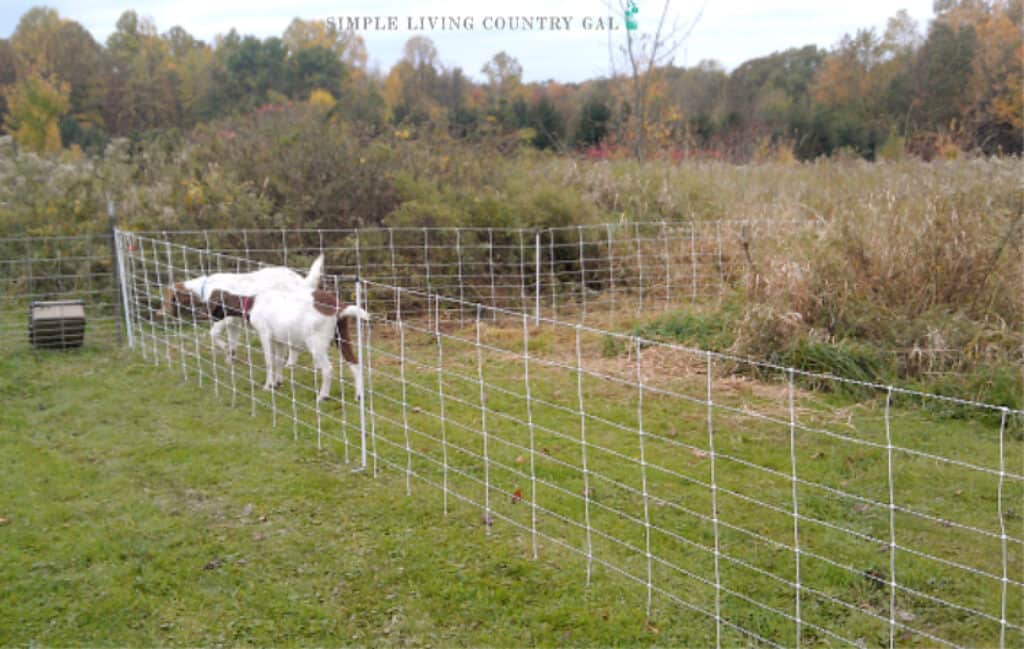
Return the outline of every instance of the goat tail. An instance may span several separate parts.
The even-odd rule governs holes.
[[[324,261],[324,255],[320,254],[311,266],[309,271],[304,281],[307,286],[311,289],[316,289],[319,287]]]
[[[338,315],[338,319],[353,318],[357,318],[366,321],[370,321],[370,315],[363,309],[354,305],[349,305],[339,312]]]
[[[369,314],[361,308],[354,305],[349,305],[338,313],[334,339],[341,349],[343,357],[350,365],[358,363],[357,358],[352,348],[352,341],[349,334],[348,327],[348,320],[351,318],[358,318],[368,322],[370,318]]]

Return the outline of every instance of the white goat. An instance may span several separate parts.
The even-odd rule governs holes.
[[[157,315],[171,314],[181,317],[183,311],[205,319],[208,310],[199,306],[207,303],[213,292],[219,290],[240,296],[254,296],[266,290],[305,292],[318,288],[324,260],[321,254],[313,263],[305,278],[287,267],[270,267],[247,273],[219,273],[197,277],[178,283],[167,289],[163,305]],[[240,327],[243,321],[240,317],[229,316],[217,321],[211,329],[211,337],[216,346],[227,351],[229,357],[233,357],[238,344]],[[293,350],[289,356],[288,365],[294,364],[295,358]],[[221,338],[225,331],[227,335],[227,344]]]
[[[316,401],[327,398],[331,388],[332,366],[328,352],[332,339],[337,341],[354,377],[356,399],[361,399],[363,391],[362,380],[357,358],[352,349],[348,331],[348,319],[357,317],[369,321],[369,315],[358,306],[341,304],[332,293],[320,290],[302,291],[263,290],[254,296],[242,296],[216,289],[209,297],[208,305],[210,317],[215,320],[237,317],[250,322],[258,333],[264,353],[267,375],[263,389],[272,390],[283,382],[283,349],[287,346],[292,353],[300,343],[312,354],[315,368],[321,370],[322,381]]]

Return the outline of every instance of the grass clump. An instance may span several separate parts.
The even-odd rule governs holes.
[[[832,343],[801,339],[794,345],[769,359],[772,362],[815,374],[829,375],[864,383],[884,383],[892,377],[890,364],[881,352],[869,345],[848,341]],[[865,390],[853,383],[841,382],[813,376],[800,376],[799,383],[809,389],[821,391],[840,391],[855,395],[869,394],[871,390]]]
[[[730,322],[735,313],[735,308],[728,307],[706,313],[696,309],[684,309],[671,312],[652,321],[634,328],[634,334],[641,337],[674,341],[706,349],[719,351],[730,348],[735,343],[735,332]]]
[[[626,345],[624,341],[621,337],[606,334],[601,337],[601,352],[603,358],[615,358],[626,354]]]

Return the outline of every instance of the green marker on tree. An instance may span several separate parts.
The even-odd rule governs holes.
[[[638,29],[638,23],[635,17],[639,10],[634,0],[628,0],[625,12],[625,22],[627,30],[631,31]]]

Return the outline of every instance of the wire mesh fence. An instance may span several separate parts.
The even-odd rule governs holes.
[[[324,253],[329,272],[459,299],[456,307],[463,322],[467,316],[462,303],[474,303],[552,317],[586,322],[589,314],[618,310],[641,312],[719,299],[728,289],[757,281],[753,258],[773,252],[785,235],[814,229],[813,221],[732,220],[726,221],[674,223],[663,222],[586,225],[540,229],[451,227],[362,229],[214,230],[144,232],[140,235],[242,259],[287,266],[301,266]],[[426,305],[410,294],[406,312],[425,312]],[[395,304],[377,306],[393,313]]]
[[[1024,489],[1024,412],[990,405],[821,375],[600,329],[549,311],[539,313],[513,294],[510,308],[436,292],[438,285],[411,286],[327,273],[321,285],[338,300],[366,306],[374,320],[353,333],[366,395],[357,401],[350,379],[338,371],[329,401],[317,401],[317,373],[301,354],[279,388],[263,390],[263,353],[255,332],[243,325],[231,355],[212,338],[201,299],[165,318],[168,287],[213,271],[246,272],[260,267],[264,259],[130,233],[119,234],[130,341],[148,361],[163,365],[246,410],[269,409],[275,421],[376,475],[385,471],[403,477],[407,493],[426,485],[439,495],[437,513],[444,516],[459,503],[478,509],[480,535],[504,524],[527,535],[534,556],[569,553],[580,559],[564,568],[589,583],[615,576],[638,584],[638,606],[683,609],[678,624],[707,625],[718,646],[836,644],[846,645],[1019,646],[1024,640],[1024,544],[1020,521]],[[304,275],[317,248],[290,248],[287,264]]]
[[[322,404],[316,398],[319,388],[316,369],[305,357],[285,368],[286,380],[282,389],[265,391],[269,369],[258,337],[249,327],[232,322],[228,331],[217,332],[213,329],[207,305],[199,300],[174,302],[174,285],[188,278],[220,273],[245,273],[259,270],[260,262],[215,253],[127,233],[119,233],[118,241],[124,273],[122,285],[129,343],[149,362],[180,372],[182,379],[225,399],[229,404],[254,414],[259,407],[271,411],[273,424],[289,425],[294,436],[315,435],[319,447],[334,443],[347,463],[353,448],[352,434],[362,430],[360,418],[361,402],[355,399],[354,386],[340,373],[334,401]],[[355,283],[341,283],[336,275],[323,281],[340,301],[349,300]],[[339,350],[335,361],[343,364]]]
[[[77,344],[59,345],[62,340],[74,340],[78,332],[60,331],[64,317],[56,321],[55,329],[41,335],[38,327],[33,334],[30,330],[30,310],[33,304],[58,302],[81,301],[84,320],[81,343],[88,346],[118,344],[121,334],[120,302],[115,271],[113,236],[108,234],[92,235],[3,238],[0,242],[0,353],[10,353],[34,346],[65,349],[75,348]]]

